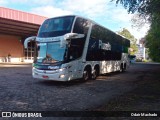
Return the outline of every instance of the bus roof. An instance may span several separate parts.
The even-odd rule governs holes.
[[[104,28],[105,29],[106,29],[111,32],[117,35],[118,36],[123,37],[121,38],[125,39],[125,41],[129,42],[131,41],[127,38],[123,36],[118,34],[115,32],[114,32],[108,28],[104,27],[105,26],[98,24],[100,23],[97,23],[94,21],[88,18],[83,17],[78,15],[63,15],[65,16],[61,16],[53,17],[54,18],[65,17],[74,16],[72,17],[78,18],[76,17],[82,18],[88,20],[97,25]],[[48,18],[48,19],[52,19],[53,18]]]

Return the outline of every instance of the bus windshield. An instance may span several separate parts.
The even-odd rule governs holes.
[[[68,16],[64,17],[61,17],[53,18],[45,20],[43,24],[41,26],[38,33],[38,37],[52,37],[61,36],[67,33],[70,33],[71,31],[72,25],[74,18],[74,16]]]
[[[64,61],[65,60],[66,52],[66,47],[61,48],[60,46],[60,42],[52,42],[50,43],[39,43],[38,46],[38,51],[37,62],[48,63],[53,63],[61,61]]]

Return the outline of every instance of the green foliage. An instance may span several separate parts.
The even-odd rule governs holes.
[[[119,3],[123,5],[126,9],[128,9],[129,14],[130,13],[133,13],[138,10],[138,9],[145,0],[116,0],[116,4],[120,4]],[[111,0],[113,1],[115,0]]]
[[[156,20],[155,22],[152,22],[151,28],[148,32],[147,36],[146,37],[146,47],[150,48],[149,49],[149,55],[152,60],[158,62],[160,62],[160,22],[159,24]]]
[[[129,13],[134,13],[136,12],[140,14],[145,20],[150,21],[151,25],[147,35],[146,36],[146,45],[149,49],[149,57],[154,61],[160,62],[160,0],[113,0],[111,1],[116,1],[116,4],[121,4],[127,9]]]
[[[130,49],[131,47],[133,51],[130,51],[130,54],[133,55],[138,51],[138,47],[137,47],[136,43],[135,43],[131,44],[131,45]]]
[[[125,8],[127,9],[129,13],[133,13],[137,12],[144,15],[151,15],[156,12],[158,13],[160,10],[160,6],[159,8],[160,4],[160,1],[158,0],[113,0],[111,1],[116,1],[116,4],[122,4],[124,7]]]
[[[130,40],[131,43],[135,43],[136,41],[136,40],[132,34],[131,36],[131,33],[125,28],[123,28],[122,31],[120,31],[117,33],[125,37]]]
[[[138,46],[137,48],[136,41],[137,41],[135,37],[125,28],[123,28],[122,31],[120,31],[117,33],[125,37],[130,40],[131,46],[129,47],[133,50],[129,52],[131,53],[129,54],[134,55],[138,50]]]

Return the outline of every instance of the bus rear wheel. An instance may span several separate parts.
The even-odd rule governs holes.
[[[83,72],[83,78],[81,78],[85,81],[87,81],[88,80],[90,75],[89,76],[89,72],[86,68]]]
[[[123,64],[121,64],[120,69],[120,70],[118,71],[123,72]]]
[[[98,70],[96,69],[95,68],[92,74],[92,79],[95,80],[97,78],[98,74]]]
[[[123,72],[127,71],[126,70],[126,62],[124,65]]]

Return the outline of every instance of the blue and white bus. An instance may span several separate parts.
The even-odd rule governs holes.
[[[69,16],[64,16],[52,18],[45,20],[41,26],[38,32],[37,36],[30,37],[25,40],[24,45],[26,48],[28,42],[34,40],[36,43],[35,54],[32,71],[33,78],[48,80],[63,81],[68,81],[81,78],[84,80],[92,79],[96,79],[99,74],[103,74],[116,71],[125,71],[129,67],[128,50],[130,46],[130,41],[123,37],[100,25],[91,20],[81,17],[73,15]]]

